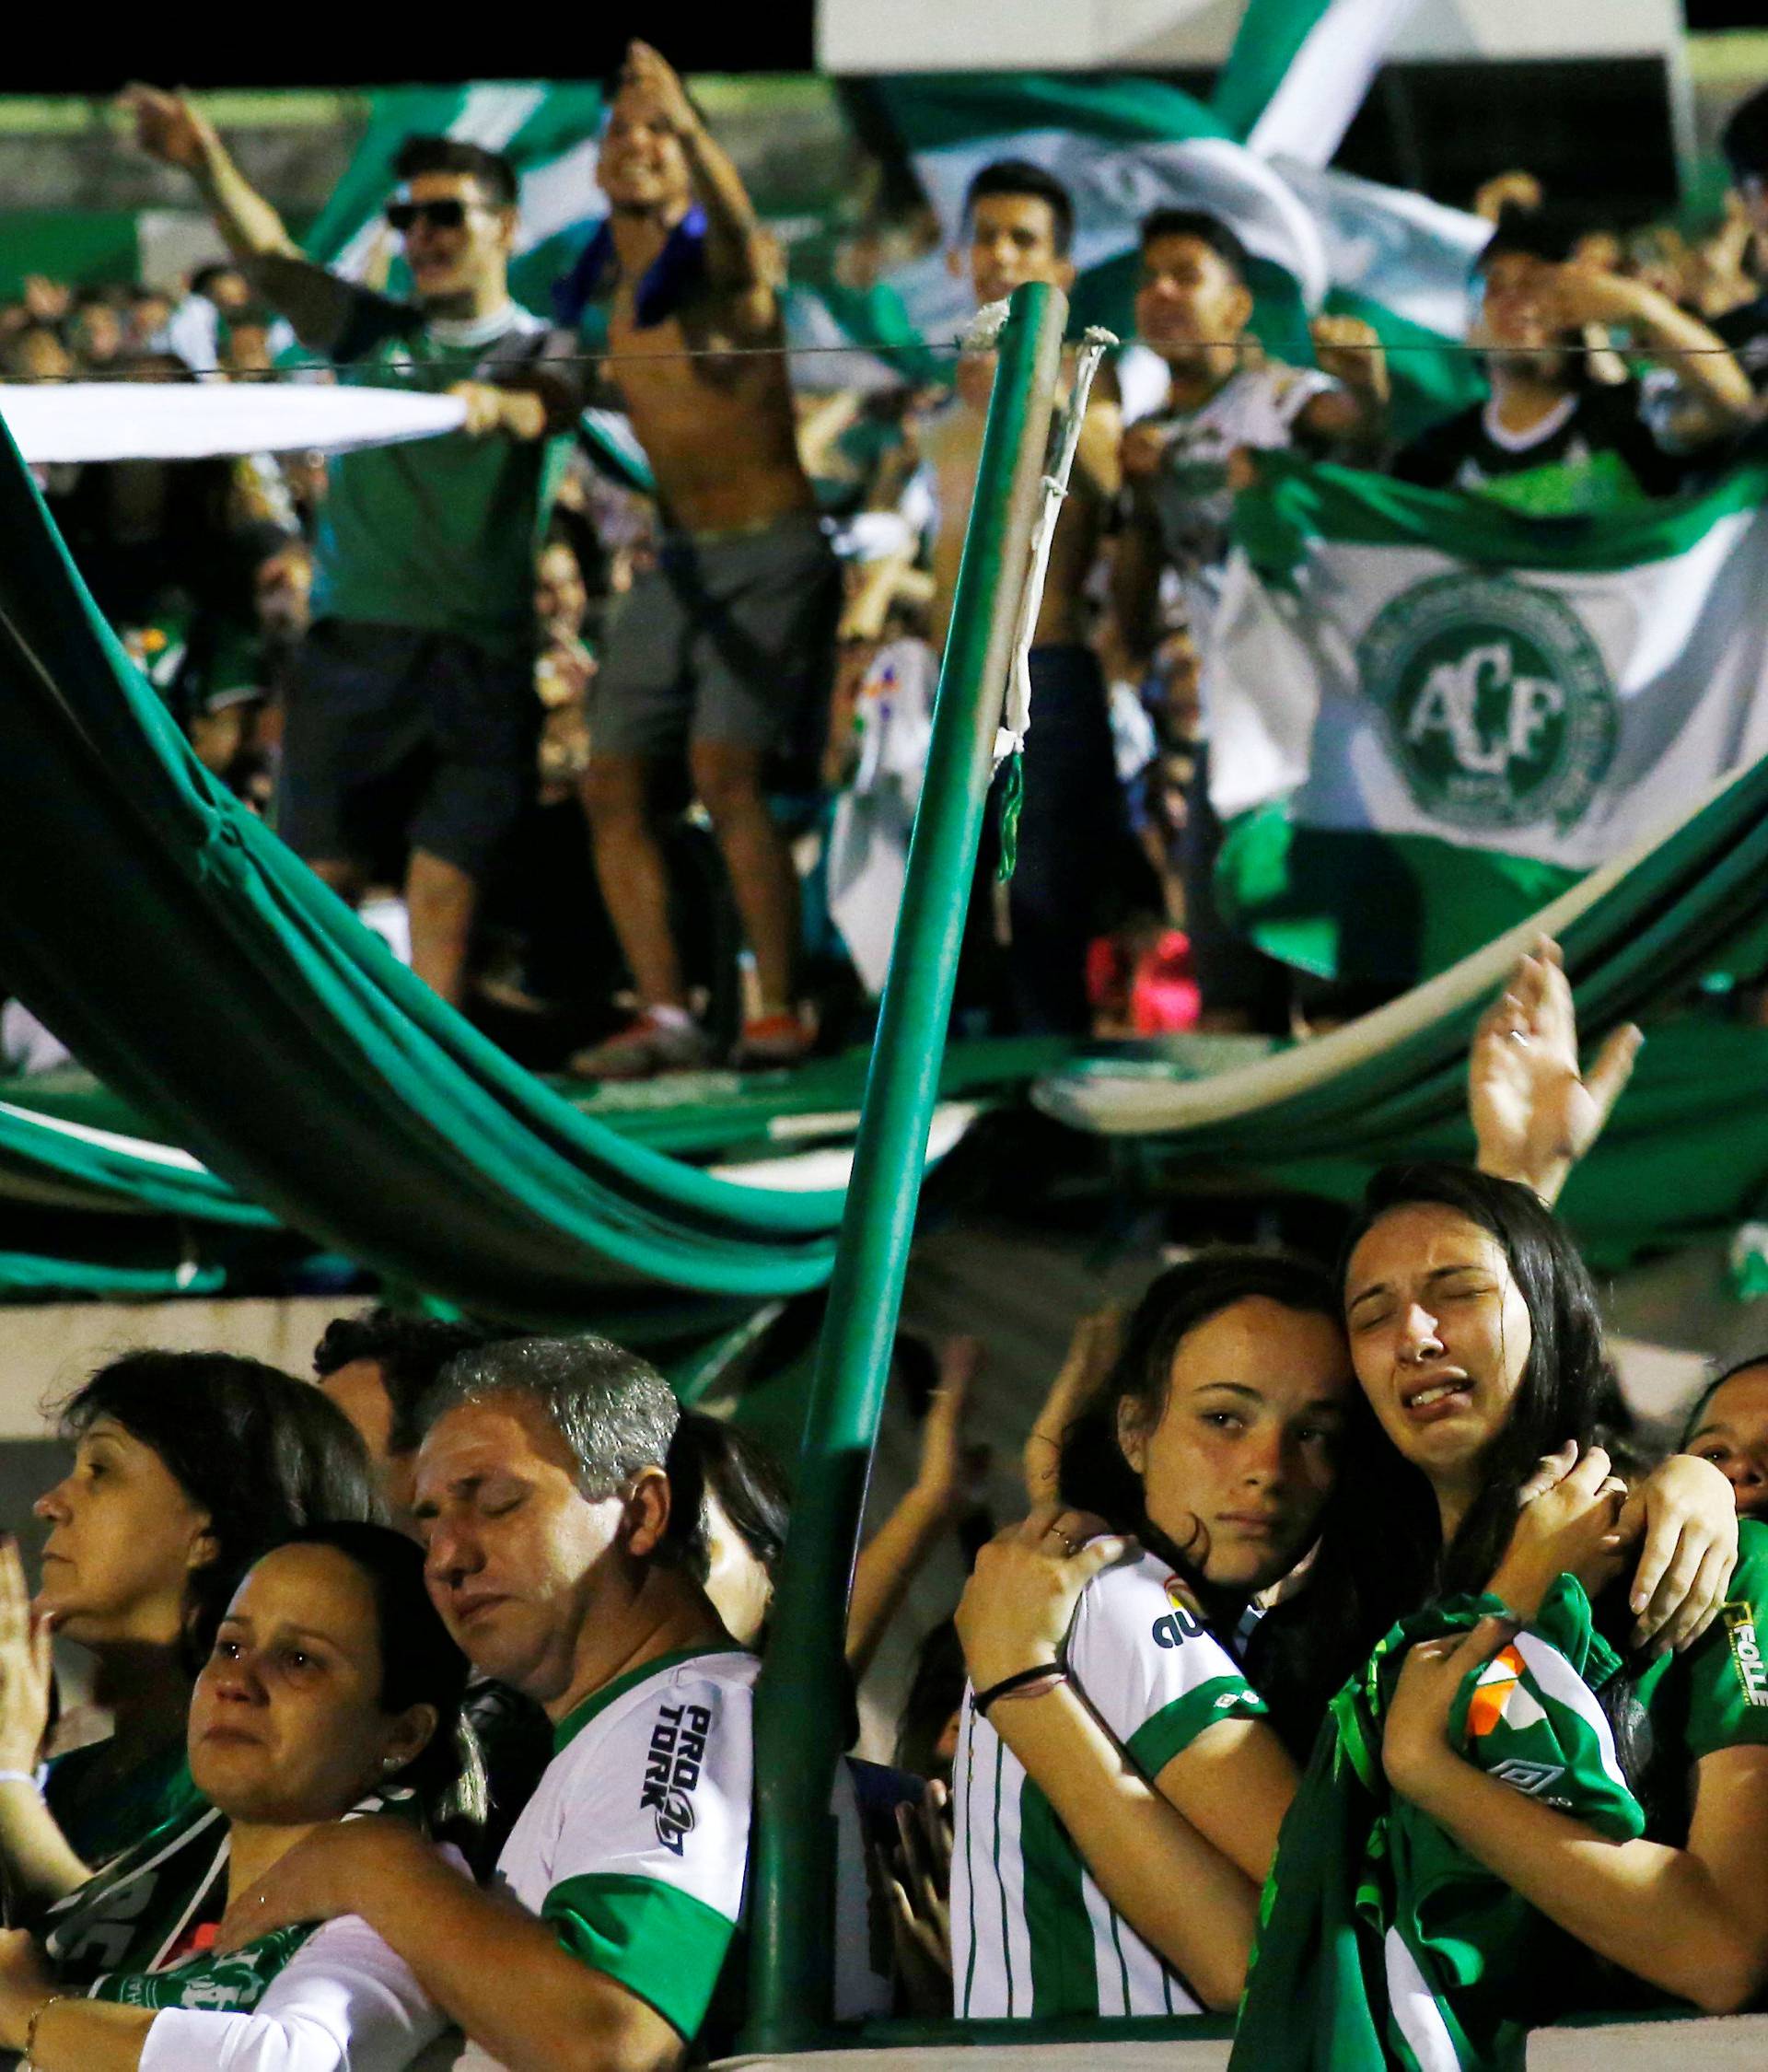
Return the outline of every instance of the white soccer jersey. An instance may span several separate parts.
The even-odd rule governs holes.
[[[750,1822],[752,1774],[752,1692],[760,1663],[750,1653],[729,1649],[664,1656],[605,1687],[566,1717],[555,1730],[555,1754],[500,1854],[496,1880],[553,1927],[564,1950],[620,1983],[657,2010],[688,2040],[701,2026],[741,1910]]]
[[[967,1690],[955,1766],[956,1819],[951,1885],[951,1924],[955,2010],[960,2017],[1110,2016],[1200,2012],[1200,2005],[1181,1976],[1112,1909],[1044,1795],[974,1705]],[[1064,1653],[1070,1677],[1112,1735],[1150,1780],[1210,1724],[1262,1715],[1265,1709],[1229,1654],[1207,1630],[1184,1587],[1163,1561],[1148,1554],[1097,1576],[1080,1598]]]
[[[1181,579],[1193,637],[1201,649],[1205,646],[1218,604],[1229,544],[1233,495],[1228,486],[1228,464],[1236,451],[1284,449],[1293,445],[1295,420],[1314,398],[1338,386],[1320,370],[1268,362],[1239,369],[1202,406],[1192,412],[1154,411],[1148,421],[1163,428],[1168,439],[1151,488],[1166,555]]]

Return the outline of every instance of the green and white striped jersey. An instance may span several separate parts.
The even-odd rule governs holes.
[[[967,1690],[954,1771],[956,1814],[951,1903],[955,2012],[961,2017],[1108,2016],[1198,2012],[1200,2005],[1181,1976],[1111,1907],[1046,1798],[986,1720],[978,1717]],[[1146,1554],[1097,1576],[1080,1600],[1064,1652],[1070,1677],[1098,1716],[1150,1780],[1210,1725],[1262,1715],[1264,1708],[1232,1658],[1207,1629],[1186,1587],[1158,1557]]]

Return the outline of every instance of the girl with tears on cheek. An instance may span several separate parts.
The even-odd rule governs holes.
[[[428,1598],[421,1549],[386,1526],[343,1524],[308,1529],[257,1561],[226,1609],[191,1703],[188,1736],[192,1772],[218,1834],[178,1829],[147,1838],[52,1913],[44,1948],[23,1930],[0,1934],[0,2047],[23,2051],[39,2072],[401,2072],[445,2025],[409,1968],[358,1918],[288,1926],[253,1936],[250,1918],[233,1920],[270,1867],[325,1824],[368,1814],[429,1822],[448,1805],[479,1803],[471,1738],[459,1720],[469,1670]],[[194,1855],[211,1868],[192,1892],[179,1860]],[[217,1955],[216,1934],[225,1912],[232,1950]]]
[[[1337,1700],[1277,1859],[1234,2061],[1266,2068],[1435,2062],[1485,2067],[1520,2063],[1524,2028],[1626,1994],[1599,1959],[1652,1987],[1715,2010],[1745,2006],[1768,1980],[1768,1685],[1754,1690],[1756,1607],[1768,1611],[1768,1528],[1743,1526],[1735,1576],[1722,1513],[1684,1534],[1669,1567],[1688,1583],[1692,1613],[1650,1641],[1636,1624],[1645,1585],[1618,1589],[1648,1505],[1622,1480],[1602,1440],[1625,1426],[1589,1277],[1562,1228],[1528,1188],[1457,1168],[1418,1167],[1377,1174],[1346,1254],[1343,1299],[1358,1386],[1389,1446],[1359,1501],[1378,1512],[1398,1626]],[[1681,1455],[1648,1484],[1685,1483],[1702,1511],[1701,1477],[1731,1512],[1731,1489],[1709,1464]],[[1730,1583],[1722,1623],[1702,1625]],[[1343,2055],[1355,2031],[1367,2053]]]

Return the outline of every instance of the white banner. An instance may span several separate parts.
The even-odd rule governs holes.
[[[262,452],[339,451],[430,437],[459,429],[465,422],[465,404],[454,397],[389,389],[344,387],[328,383],[117,382],[0,386],[0,414],[27,463],[40,465],[135,460],[188,460]]]

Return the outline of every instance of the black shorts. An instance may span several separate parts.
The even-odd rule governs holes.
[[[306,860],[370,864],[384,855],[394,835],[480,879],[534,790],[540,710],[530,660],[495,655],[462,636],[329,619],[313,627],[297,658],[287,697],[276,821],[283,838]]]

